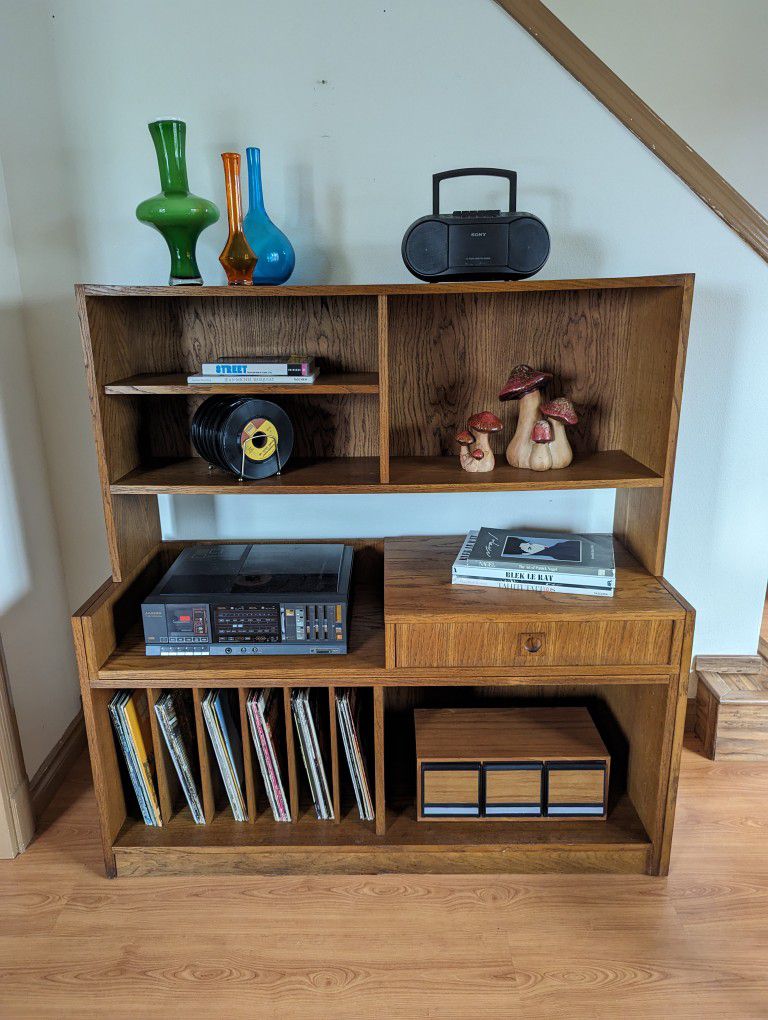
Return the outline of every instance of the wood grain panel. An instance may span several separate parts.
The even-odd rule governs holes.
[[[548,770],[548,803],[555,805],[576,804],[603,804],[604,794],[605,774],[603,770],[576,769],[557,769],[553,768]]]
[[[488,408],[505,421],[505,431],[491,438],[495,451],[502,454],[517,416],[517,402],[499,403],[498,394],[514,364],[529,363],[555,374],[548,391],[553,395],[567,394],[579,408],[580,422],[569,434],[577,457],[598,450],[620,449],[623,365],[629,359],[630,323],[635,291],[602,292],[578,291],[563,295],[537,293],[389,298],[391,386],[391,445],[393,456],[456,456],[455,433],[472,413]]]
[[[507,769],[496,768],[485,770],[485,801],[487,805],[495,805],[499,806],[515,804],[538,805],[541,801],[542,774],[540,769],[527,769],[523,768]]]
[[[465,624],[471,621],[511,621],[519,625],[537,620],[594,621],[618,619],[627,621],[652,618],[682,619],[686,613],[679,600],[655,577],[642,567],[619,543],[615,543],[616,587],[613,597],[608,598],[452,585],[451,566],[460,548],[464,536],[431,536],[418,538],[392,538],[386,540],[385,615],[388,623],[452,622]]]
[[[397,666],[406,668],[541,665],[564,665],[581,666],[625,663],[662,665],[670,662],[673,625],[669,620],[643,621],[545,624],[534,621],[517,625],[509,623],[436,623],[415,625],[399,624],[397,630]],[[541,645],[539,652],[528,651],[524,645],[534,636]]]
[[[428,805],[449,805],[464,804],[478,806],[478,788],[479,766],[472,769],[447,769],[431,768],[425,771],[422,776],[423,792],[423,804]]]
[[[417,759],[424,761],[456,761],[467,760],[485,762],[497,761],[599,759],[606,756],[606,750],[588,709],[582,706],[556,707],[498,707],[414,709],[414,722]]]

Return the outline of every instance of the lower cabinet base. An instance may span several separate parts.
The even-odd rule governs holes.
[[[196,848],[115,849],[116,876],[180,875],[189,874],[226,874],[305,875],[338,874],[362,875],[394,873],[439,874],[648,873],[651,847],[614,848],[597,851],[531,847],[525,849],[496,846],[459,851],[411,850],[383,847],[362,852],[269,851],[253,848],[215,848],[202,851]]]

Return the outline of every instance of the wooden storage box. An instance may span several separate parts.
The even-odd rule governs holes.
[[[712,759],[768,760],[768,670],[756,670],[751,673],[706,671],[700,671],[697,691],[695,733],[703,742],[705,755]]]
[[[417,769],[417,813],[419,821],[481,819],[485,820],[542,819],[571,817],[605,819],[611,758],[586,708],[422,709],[415,710]]]

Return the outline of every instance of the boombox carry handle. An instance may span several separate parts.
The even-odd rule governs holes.
[[[506,178],[510,184],[509,212],[516,212],[516,191],[517,175],[515,171],[493,168],[464,168],[447,171],[433,175],[433,215],[439,215],[439,194],[441,182],[447,179],[468,176],[492,176]]]

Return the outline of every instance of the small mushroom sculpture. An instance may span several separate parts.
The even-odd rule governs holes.
[[[551,373],[533,369],[530,365],[521,364],[513,368],[508,380],[499,395],[501,401],[520,400],[516,431],[506,450],[506,460],[512,467],[529,468],[534,445],[531,437],[534,426],[540,417],[541,391],[553,377]]]
[[[553,440],[550,446],[550,450],[552,462],[551,467],[555,469],[567,467],[573,459],[573,453],[564,426],[577,424],[578,417],[571,401],[563,396],[539,405],[539,414],[548,419],[553,431]]]
[[[467,422],[467,430],[463,430],[455,437],[460,446],[460,464],[463,469],[472,473],[490,472],[495,466],[495,457],[489,443],[489,434],[497,432],[503,428],[503,424],[497,416],[489,411],[482,411],[471,416]]]
[[[529,469],[537,471],[543,471],[550,470],[553,465],[553,459],[551,445],[554,437],[553,430],[549,422],[543,419],[538,419],[534,425],[531,434],[531,439],[533,447],[529,461]]]

